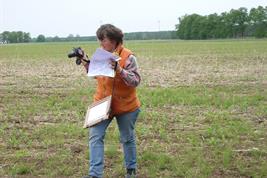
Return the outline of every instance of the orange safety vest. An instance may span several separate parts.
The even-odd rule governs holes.
[[[97,81],[97,86],[96,91],[94,95],[94,100],[95,102],[100,100],[108,96],[112,95],[112,91],[113,85],[114,83],[114,89],[111,104],[111,116],[125,113],[134,111],[135,110],[140,107],[140,102],[137,96],[136,92],[136,88],[126,85],[122,78],[118,72],[117,71],[114,78],[108,77],[96,77]],[[129,56],[133,54],[130,50],[125,48],[121,45],[120,44],[118,48],[117,46],[116,52],[121,58],[120,62],[119,60],[119,65],[123,68],[124,68],[126,60],[127,60]]]

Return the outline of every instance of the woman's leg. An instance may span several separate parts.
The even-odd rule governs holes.
[[[137,119],[140,109],[138,109],[133,112],[128,113],[118,116],[116,116],[117,121],[120,133],[120,142],[121,142],[123,146],[124,156],[125,165],[127,169],[136,169],[136,152],[135,133],[135,123]]]
[[[89,146],[90,158],[89,165],[90,163],[89,174],[91,176],[102,177],[104,164],[104,139],[106,130],[112,119],[107,119],[94,126],[89,129]]]

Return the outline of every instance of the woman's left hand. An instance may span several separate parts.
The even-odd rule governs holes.
[[[117,61],[111,61],[110,64],[111,64],[111,68],[120,73],[122,70],[122,68]],[[117,62],[117,66],[116,64]],[[116,66],[116,70],[115,68]]]

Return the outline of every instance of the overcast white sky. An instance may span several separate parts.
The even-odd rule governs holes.
[[[186,14],[191,14],[196,13],[202,15],[207,15],[213,13],[219,13],[242,7],[246,7],[249,11],[252,7],[267,6],[267,0],[181,0],[96,0],[92,1],[88,0],[0,0],[0,33],[6,30],[9,31],[19,31],[30,32],[32,38],[44,33],[45,36],[56,36],[64,37],[70,34],[84,36],[88,36],[95,35],[95,32],[100,24],[111,23],[119,27],[125,32],[147,31],[170,30],[174,30],[175,26],[178,22],[178,18]]]

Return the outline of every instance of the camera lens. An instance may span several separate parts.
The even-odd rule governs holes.
[[[68,58],[71,58],[76,56],[77,55],[73,52],[72,52],[68,54]]]
[[[76,59],[76,64],[79,65],[81,64],[81,59]]]

